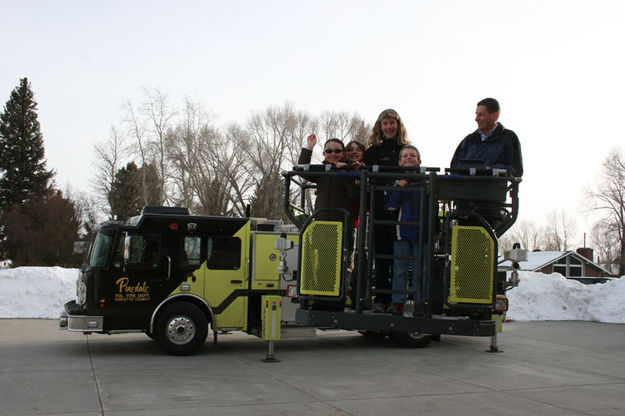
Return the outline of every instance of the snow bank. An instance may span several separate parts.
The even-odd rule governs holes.
[[[76,297],[76,280],[78,276],[78,269],[69,269],[57,267],[19,267],[17,268],[0,270],[0,318],[58,318],[66,302]]]
[[[569,280],[558,274],[547,275],[534,272],[519,272],[520,280],[519,286],[506,292],[511,306],[506,318],[514,320],[534,321],[549,320],[574,320],[616,323],[625,323],[625,278],[618,279],[602,284],[585,285],[573,280]],[[75,284],[78,273],[77,269],[34,267],[20,267],[20,268],[0,270],[0,318],[57,318],[66,302],[75,298]]]
[[[507,291],[510,307],[507,318],[514,320],[536,321],[545,320],[569,320],[592,321],[614,323],[625,323],[625,296],[625,278],[617,279],[604,283],[586,285],[574,280],[570,280],[557,273],[548,275],[535,272],[519,272],[520,282],[518,287]]]

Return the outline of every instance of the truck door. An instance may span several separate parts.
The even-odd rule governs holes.
[[[235,328],[246,329],[247,323],[248,254],[249,240],[249,225],[242,227],[234,236],[208,236],[206,268],[205,269],[205,297],[215,313],[217,328]]]
[[[102,289],[102,293],[109,291],[110,295],[106,302],[110,313],[117,315],[138,316],[149,315],[155,306],[159,304],[163,297],[163,283],[168,277],[170,269],[167,256],[161,256],[162,240],[160,234],[141,232],[120,232],[117,236],[111,270],[110,278],[100,282]]]

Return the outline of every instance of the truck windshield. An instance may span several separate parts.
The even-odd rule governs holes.
[[[89,266],[92,267],[106,267],[111,251],[113,240],[112,233],[108,233],[104,231],[99,231],[96,236],[90,251]]]

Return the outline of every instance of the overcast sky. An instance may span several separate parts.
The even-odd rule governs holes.
[[[550,210],[565,209],[580,219],[580,233],[586,224],[581,190],[597,178],[603,158],[623,140],[621,123],[625,93],[625,2],[621,1],[366,1],[27,1],[0,0],[0,102],[3,106],[22,77],[29,77],[37,101],[49,168],[56,169],[58,186],[90,191],[89,179],[93,177],[93,144],[107,138],[111,127],[123,119],[123,102],[141,100],[143,87],[163,89],[178,106],[185,95],[200,101],[217,116],[218,127],[233,121],[242,122],[253,112],[290,101],[298,108],[315,114],[327,110],[354,112],[373,123],[382,109],[396,108],[404,121],[411,141],[420,148],[424,165],[447,167],[459,140],[475,129],[474,114],[476,101],[491,96],[499,100],[502,108],[500,122],[517,133],[522,143],[525,173],[521,187],[521,219],[541,221]]]

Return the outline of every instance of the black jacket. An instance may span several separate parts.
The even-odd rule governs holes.
[[[511,130],[505,129],[503,125],[498,124],[492,135],[482,142],[478,129],[464,138],[457,148],[450,164],[452,168],[460,166],[462,160],[479,160],[484,162],[486,166],[493,168],[506,169],[517,177],[521,177],[523,173],[523,168],[521,148],[519,140],[515,133]]]
[[[363,160],[364,164],[368,166],[376,165],[387,166],[398,166],[399,158],[399,154],[403,146],[393,139],[386,139],[378,146],[372,146],[367,149],[364,155]]]
[[[306,175],[301,175],[310,181],[317,183],[315,209],[324,208],[343,208],[351,215],[353,208],[353,200],[358,194],[358,189],[355,184],[355,178],[336,175],[326,175],[322,176]],[[316,218],[323,220],[340,221],[344,218],[342,214],[336,211],[330,211],[320,215]],[[309,164],[311,160],[312,152],[306,148],[302,148],[299,158],[298,164]],[[348,224],[353,227],[351,219]]]
[[[384,139],[379,146],[372,146],[367,149],[362,160],[366,166],[380,165],[381,166],[398,166],[399,159],[399,155],[403,145],[398,144],[397,140],[393,139]],[[394,219],[398,216],[396,212],[389,212],[384,209],[385,200],[384,193],[379,190],[374,197],[375,205],[375,217],[379,219]]]

